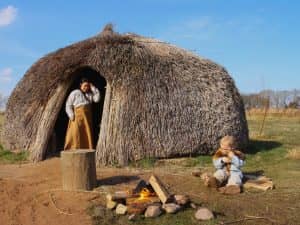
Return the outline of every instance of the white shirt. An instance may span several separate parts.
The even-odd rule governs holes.
[[[92,86],[91,88],[91,92],[85,93],[78,89],[72,91],[68,97],[66,103],[65,111],[70,119],[70,120],[74,120],[74,108],[84,105],[91,104],[89,103],[95,102],[99,102],[100,98],[100,94],[98,89],[96,87]]]

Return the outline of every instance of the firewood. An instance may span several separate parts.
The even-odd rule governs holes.
[[[247,182],[242,186],[247,189],[248,188],[254,188],[259,189],[264,191],[269,190],[274,188],[274,186],[273,182],[269,180],[265,181],[259,180],[258,181],[252,180],[254,181],[250,180],[249,181],[245,181]]]
[[[144,213],[144,212],[149,204],[143,203],[139,203],[141,204],[133,204],[127,205],[127,210],[129,214],[140,214]]]
[[[245,175],[246,181],[243,186],[243,187],[247,189],[248,188],[254,188],[259,189],[264,191],[275,188],[271,178],[269,178],[263,175],[259,175],[257,176],[250,174]]]
[[[126,191],[116,191],[115,193],[111,194],[107,194],[106,198],[108,199],[106,200],[114,201],[125,200],[125,199],[133,196],[130,192]]]
[[[161,201],[158,197],[154,196],[155,197],[149,196],[151,197],[142,198],[138,198],[134,197],[126,198],[126,205],[136,204],[151,203],[157,203]]]
[[[128,198],[126,200],[126,204],[128,208],[128,213],[133,214],[142,214],[146,209],[149,205],[156,203],[160,203],[160,199],[156,196],[154,197],[151,196],[143,198],[138,198],[134,197]]]
[[[152,175],[149,180],[149,182],[154,190],[155,192],[158,196],[162,203],[166,203],[171,200],[171,196],[167,190],[162,183],[156,176]]]

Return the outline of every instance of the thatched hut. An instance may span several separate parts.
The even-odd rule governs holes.
[[[39,161],[45,159],[50,153],[60,151],[63,146],[68,119],[64,111],[66,98],[72,89],[76,87],[79,77],[84,74],[101,90],[102,100],[99,104],[94,105],[95,115],[94,121],[96,133],[96,156],[98,164],[116,164],[126,165],[129,161],[150,157],[161,158],[200,154],[209,154],[217,148],[220,138],[226,135],[234,135],[238,140],[240,145],[245,145],[248,140],[248,131],[242,99],[232,79],[222,66],[187,51],[166,43],[132,34],[117,34],[108,25],[101,33],[93,37],[58,50],[43,57],[33,64],[15,88],[8,101],[5,118],[5,122],[1,136],[3,145],[7,148],[13,150],[29,150],[32,161]]]

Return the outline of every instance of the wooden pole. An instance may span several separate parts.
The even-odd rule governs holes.
[[[262,135],[265,124],[266,116],[267,118],[267,114],[269,107],[269,103],[270,105],[269,100],[269,98],[266,102],[265,109],[263,117],[263,119],[259,133],[260,138]]]
[[[95,151],[86,149],[79,149],[77,150],[70,150],[61,152],[61,160],[62,180],[63,190],[92,190],[96,185],[96,176],[95,155]]]

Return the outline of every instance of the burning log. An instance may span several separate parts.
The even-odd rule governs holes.
[[[126,199],[126,204],[128,208],[128,213],[131,214],[142,214],[146,209],[146,208],[154,203],[160,203],[160,199],[156,196],[157,197],[153,197],[137,198],[130,198]]]
[[[133,196],[133,194],[128,191],[117,191],[113,194],[107,194],[106,198],[108,199],[106,200],[115,201],[125,200],[125,199]]]
[[[128,207],[128,213],[135,214],[142,214],[150,204],[156,203],[160,203],[160,200],[155,193],[151,186],[149,186],[145,181],[141,181],[137,186],[133,192],[138,191],[140,192],[136,193],[134,197],[128,198],[126,200],[126,204]],[[140,197],[136,197],[137,194]]]
[[[139,198],[132,197],[134,198],[127,198],[126,201],[126,205],[142,204],[147,203],[145,204],[159,203],[160,201],[160,199],[156,196],[151,196],[147,197]]]

